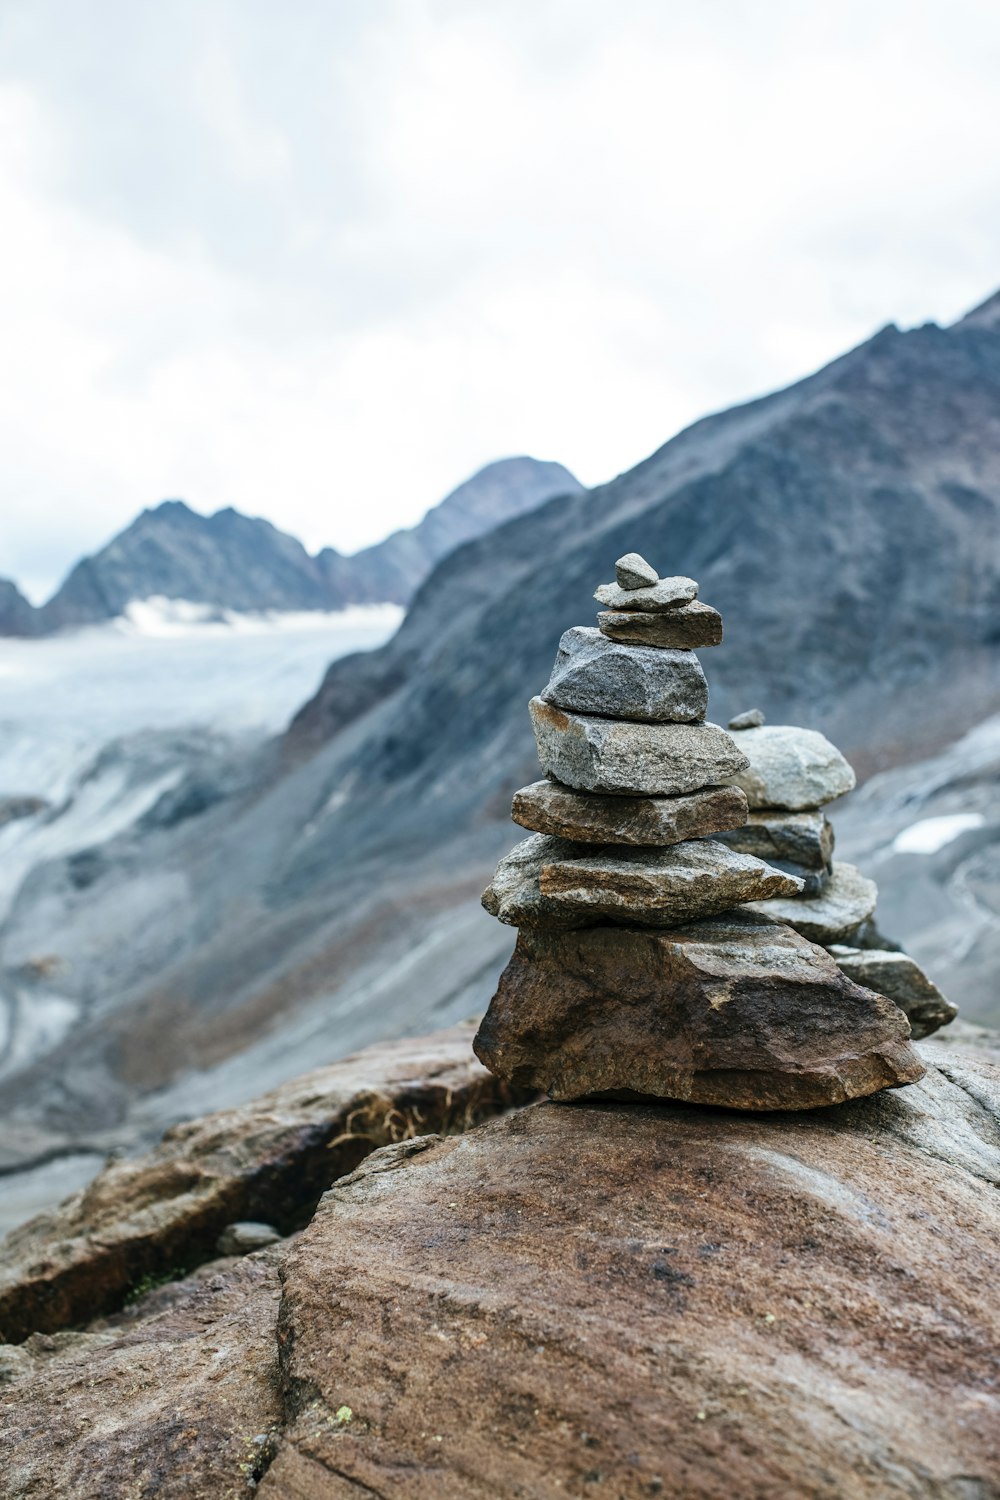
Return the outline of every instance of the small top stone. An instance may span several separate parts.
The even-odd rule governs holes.
[[[658,574],[640,554],[633,552],[623,556],[616,561],[615,570],[617,584],[623,589],[629,591],[654,585],[660,580]]]
[[[765,723],[765,717],[761,709],[755,708],[737,715],[728,722],[728,730],[737,731],[760,727]]]

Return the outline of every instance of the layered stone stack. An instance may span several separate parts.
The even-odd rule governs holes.
[[[835,1102],[916,1080],[924,1070],[908,1044],[909,1026],[896,1005],[849,980],[828,953],[754,904],[795,899],[807,890],[806,862],[797,858],[786,870],[724,841],[748,823],[747,794],[733,782],[752,770],[735,737],[706,720],[708,688],[695,649],[722,641],[722,618],[699,599],[691,578],[660,578],[640,556],[631,553],[616,564],[616,582],[597,589],[599,628],[575,627],[564,633],[548,686],[529,704],[544,779],[514,797],[513,818],[534,833],[503,859],[482,901],[489,912],[519,929],[517,947],[475,1041],[476,1054],[500,1077],[565,1100],[593,1093],[685,1099],[749,1109],[799,1108]]]
[[[878,887],[851,864],[833,860],[834,830],[825,810],[830,803],[855,787],[854,771],[836,747],[820,733],[795,726],[769,726],[756,708],[730,721],[729,728],[751,764],[735,778],[747,796],[750,812],[745,825],[719,835],[733,849],[765,859],[803,882],[801,892],[753,903],[755,911],[787,923],[807,938],[826,947],[849,978],[893,1000],[908,1015],[914,1037],[926,1036],[952,1020],[958,1012],[909,955],[886,946],[874,923]]]

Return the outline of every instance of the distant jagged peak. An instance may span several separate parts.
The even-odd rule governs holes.
[[[1000,290],[998,290],[956,322],[955,327],[963,328],[976,328],[994,330],[1000,330]]]

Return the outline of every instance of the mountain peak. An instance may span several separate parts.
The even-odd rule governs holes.
[[[994,330],[1000,330],[1000,289],[960,319],[954,326],[961,328],[973,327]]]

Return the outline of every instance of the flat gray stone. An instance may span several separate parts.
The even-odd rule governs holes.
[[[909,1018],[913,1038],[919,1039],[950,1023],[958,1013],[957,1007],[947,1000],[915,961],[907,954],[897,951],[872,949],[864,950],[831,944],[829,950],[844,974],[854,982],[893,1001]]]
[[[674,609],[695,599],[698,592],[698,585],[695,580],[681,576],[661,579],[649,587],[624,589],[617,583],[600,585],[593,596],[598,602],[610,608],[620,608],[641,612],[659,612]]]
[[[731,736],[715,724],[640,724],[566,712],[535,696],[529,705],[542,770],[564,784],[580,790],[629,795],[677,796],[732,781],[748,764]]]
[[[566,710],[645,722],[695,722],[705,719],[708,703],[708,685],[699,660],[692,652],[623,645],[607,639],[596,627],[576,626],[563,633],[549,683],[541,695],[545,701]]]
[[[659,581],[659,575],[639,553],[631,552],[618,559],[615,564],[616,582],[623,589],[629,591],[654,585]]]
[[[745,824],[726,833],[723,840],[732,848],[772,862],[789,862],[817,871],[830,867],[834,849],[834,828],[822,811],[814,810],[794,813],[777,810],[752,810]]]
[[[730,731],[738,731],[758,727],[764,724],[765,716],[758,707],[744,712],[730,719],[727,726]]]
[[[218,1253],[223,1256],[232,1256],[249,1254],[279,1242],[281,1235],[271,1224],[254,1221],[238,1221],[229,1225],[222,1231],[217,1244]]]
[[[699,917],[712,915],[753,899],[780,895],[793,896],[801,884],[753,857],[738,854],[710,839],[699,839],[656,850],[602,848],[586,851],[569,841],[536,834],[520,843],[502,860],[482,900],[486,909],[501,921],[513,926],[582,927],[609,921],[627,925],[668,927]]]
[[[627,797],[578,792],[549,780],[541,780],[515,793],[512,809],[513,821],[528,829],[577,842],[651,847],[666,846],[736,828],[747,816],[745,795],[736,787],[715,788],[677,797]]]
[[[798,810],[817,808],[853,789],[855,782],[854,772],[839,750],[819,732],[795,726],[766,725],[739,732],[739,747],[749,760],[749,768],[734,778],[747,794],[750,808],[779,808]]]
[[[809,940],[825,945],[837,943],[874,912],[877,899],[877,887],[875,882],[865,877],[851,864],[834,862],[829,883],[822,895],[808,899],[791,899],[779,898],[753,902],[749,908],[772,920],[784,921]]]
[[[697,599],[673,610],[659,613],[646,613],[624,609],[616,609],[600,612],[597,617],[601,633],[621,643],[664,648],[696,649],[721,644],[723,637],[723,623],[720,613]]]

